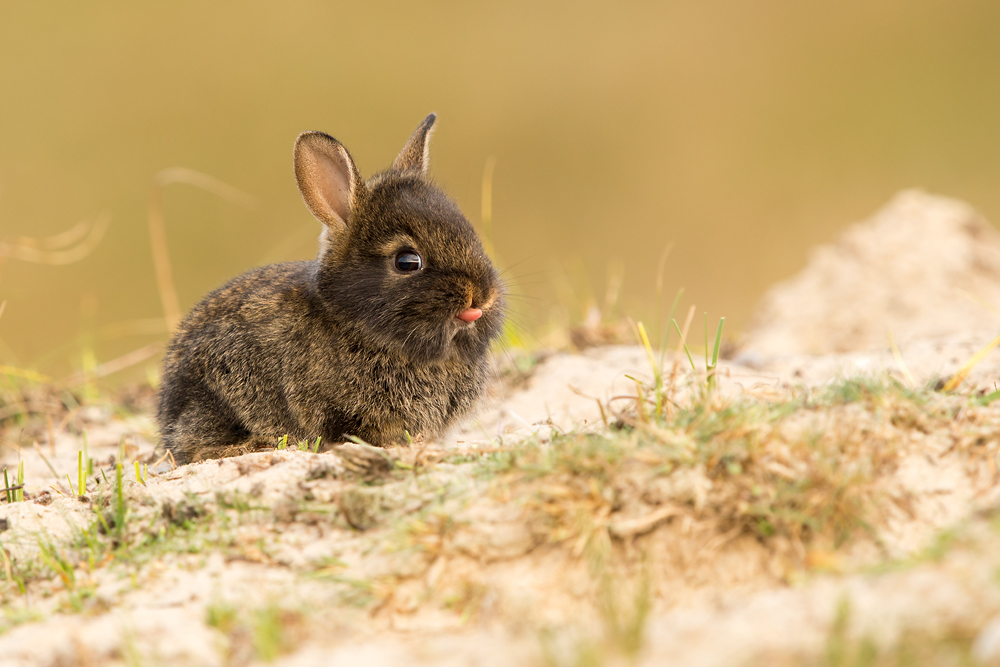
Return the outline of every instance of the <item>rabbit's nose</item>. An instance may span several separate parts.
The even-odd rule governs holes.
[[[457,315],[457,318],[465,322],[470,323],[478,319],[483,315],[483,310],[476,308],[467,308]]]

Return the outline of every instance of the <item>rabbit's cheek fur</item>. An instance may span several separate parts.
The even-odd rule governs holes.
[[[381,261],[351,263],[349,268],[324,269],[319,281],[322,298],[335,319],[350,322],[364,330],[366,338],[378,348],[404,353],[412,359],[427,362],[440,361],[448,357],[454,337],[460,331],[454,316],[465,306],[464,290],[459,292],[450,287],[452,282],[430,274],[400,276],[387,273]]]

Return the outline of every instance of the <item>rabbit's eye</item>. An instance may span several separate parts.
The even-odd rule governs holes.
[[[396,255],[394,264],[396,269],[402,272],[413,272],[422,269],[422,261],[420,255],[411,251],[403,251]]]

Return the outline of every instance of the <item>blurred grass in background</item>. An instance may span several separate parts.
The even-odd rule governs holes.
[[[366,176],[387,166],[415,126],[431,110],[440,115],[431,153],[433,175],[479,225],[482,175],[488,159],[496,158],[492,195],[492,242],[510,280],[539,307],[516,303],[517,321],[530,330],[578,318],[589,297],[601,302],[611,279],[623,278],[620,308],[638,318],[656,316],[656,274],[663,248],[674,242],[664,273],[664,294],[685,286],[685,301],[727,319],[727,331],[739,331],[765,287],[802,267],[810,245],[831,239],[845,225],[868,215],[900,188],[915,186],[968,200],[993,220],[1000,220],[1000,4],[984,0],[803,2],[796,0],[618,3],[326,3],[297,0],[281,3],[6,3],[0,7],[0,238],[51,236],[107,212],[112,222],[96,251],[74,265],[50,266],[7,260],[0,268],[0,362],[57,374],[115,358],[166,336],[147,234],[147,203],[154,174],[172,166],[201,170],[255,197],[249,210],[183,184],[165,190],[166,231],[182,309],[224,281],[260,263],[313,257],[319,228],[299,199],[291,173],[291,146],[299,131],[321,128],[345,142]]]

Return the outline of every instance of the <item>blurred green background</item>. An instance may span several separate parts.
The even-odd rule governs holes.
[[[898,189],[915,186],[967,200],[995,221],[1000,214],[1000,2],[949,0],[803,2],[799,0],[665,2],[339,3],[292,0],[280,3],[3,3],[0,7],[0,240],[54,235],[106,211],[112,222],[96,251],[74,265],[48,266],[9,259],[0,266],[0,362],[57,374],[110,359],[166,337],[146,226],[150,181],[163,168],[181,166],[205,172],[254,196],[257,205],[246,209],[184,184],[165,191],[165,217],[177,291],[185,309],[228,278],[263,262],[313,257],[319,228],[300,201],[291,173],[291,146],[300,130],[321,129],[344,141],[366,176],[387,166],[420,120],[431,110],[440,115],[432,147],[432,173],[478,226],[483,165],[495,157],[492,236],[499,261],[531,303],[515,303],[515,319],[529,331],[576,319],[589,298],[603,299],[611,275],[624,278],[619,309],[637,318],[650,318],[683,286],[686,303],[727,319],[731,336],[745,324],[764,288],[803,267],[811,245],[832,239],[845,226],[872,213]],[[664,304],[657,303],[656,278],[660,255],[673,242],[664,273]]]

